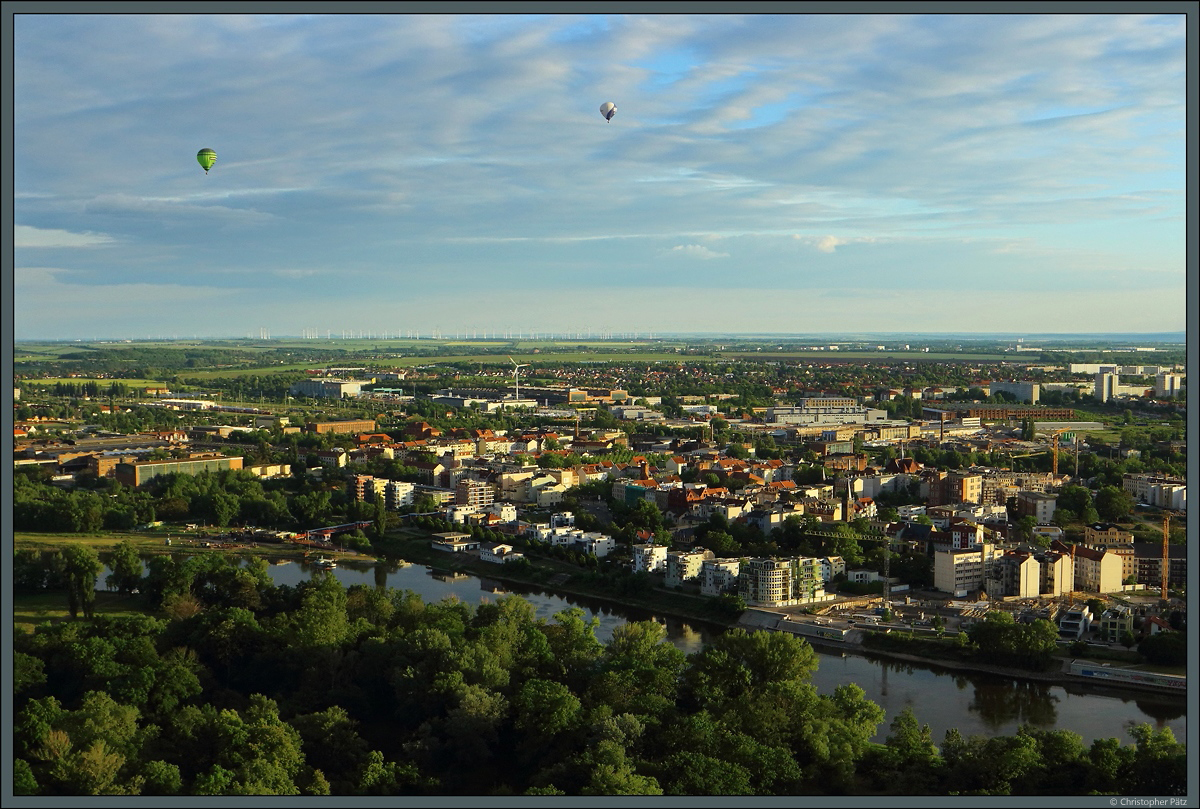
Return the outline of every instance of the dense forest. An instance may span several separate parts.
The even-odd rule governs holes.
[[[24,795],[596,795],[1095,794],[1181,795],[1186,793],[1186,752],[1167,729],[1133,728],[1134,746],[1103,738],[1086,747],[1076,733],[1022,728],[1014,737],[966,738],[951,730],[938,746],[910,710],[890,723],[884,743],[873,742],[885,714],[853,683],[821,695],[810,681],[818,656],[806,642],[784,633],[726,632],[689,657],[665,641],[661,624],[629,623],[602,644],[579,608],[539,621],[529,603],[513,595],[475,607],[453,600],[425,604],[414,592],[342,583],[324,574],[295,587],[273,585],[261,559],[243,564],[229,557],[151,558],[146,569],[128,545],[116,551],[107,584],[147,610],[127,617],[94,616],[90,604],[102,565],[88,548],[18,559],[22,587],[61,588],[78,618],[16,635],[14,646],[14,786]]]

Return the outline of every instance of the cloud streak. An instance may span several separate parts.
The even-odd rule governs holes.
[[[87,232],[77,233],[59,229],[45,229],[24,225],[15,225],[13,230],[14,246],[18,248],[86,248],[112,245],[116,240],[106,234]]]

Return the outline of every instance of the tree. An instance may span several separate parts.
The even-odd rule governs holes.
[[[1168,631],[1154,633],[1142,640],[1138,646],[1138,652],[1150,662],[1157,665],[1172,666],[1181,666],[1186,664],[1187,656],[1187,633],[1179,631]]]
[[[374,530],[376,539],[380,539],[384,538],[386,531],[386,505],[383,496],[380,494],[375,497]]]
[[[1132,496],[1123,489],[1115,486],[1105,486],[1100,489],[1095,498],[1095,508],[1101,518],[1109,522],[1118,522],[1124,519],[1133,511],[1135,504]]]
[[[1035,516],[1031,515],[1023,515],[1016,523],[1016,532],[1017,536],[1027,542],[1034,542],[1034,530],[1038,524]]]
[[[143,569],[143,564],[131,541],[125,540],[117,545],[110,559],[109,566],[112,572],[106,577],[106,583],[108,587],[126,595],[130,594],[140,586]]]
[[[103,571],[103,566],[96,551],[89,547],[80,545],[71,545],[63,551],[64,573],[67,583],[68,607],[72,618],[78,618],[78,613],[81,609],[87,619],[92,617],[98,575]]]

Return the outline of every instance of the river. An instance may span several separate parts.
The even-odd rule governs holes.
[[[1174,695],[1106,689],[1086,684],[1057,685],[942,669],[932,665],[912,664],[814,646],[820,655],[819,667],[812,679],[820,694],[829,694],[843,683],[856,683],[887,715],[874,740],[886,739],[892,718],[910,706],[921,724],[929,724],[935,743],[940,743],[948,729],[956,728],[964,735],[1014,735],[1023,723],[1042,729],[1067,729],[1079,734],[1087,746],[1096,738],[1116,737],[1126,744],[1133,742],[1127,728],[1142,723],[1171,728],[1177,741],[1186,742],[1186,697]],[[513,593],[530,600],[539,618],[550,620],[554,613],[576,606],[598,620],[597,635],[602,642],[611,638],[613,629],[629,621],[654,619],[665,625],[669,641],[688,654],[699,650],[723,628],[609,604],[598,599],[550,593],[538,587],[508,583],[472,576],[440,576],[424,565],[390,568],[368,562],[340,563],[332,572],[344,585],[373,584],[414,591],[429,603],[451,596],[474,605]],[[276,584],[293,586],[322,573],[305,561],[270,564],[269,573]]]

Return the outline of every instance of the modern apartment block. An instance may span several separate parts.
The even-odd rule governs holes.
[[[1027,491],[1020,491],[1017,495],[1017,511],[1019,516],[1033,515],[1039,524],[1050,524],[1056,510],[1057,495]]]
[[[1182,391],[1182,387],[1184,376],[1181,374],[1170,372],[1161,372],[1156,376],[1155,393],[1156,397],[1174,397],[1179,395]]]
[[[1106,402],[1113,398],[1118,394],[1120,383],[1118,374],[1107,372],[1100,372],[1095,375],[1094,397],[1101,402]]]
[[[710,550],[705,549],[691,552],[671,552],[667,554],[666,563],[665,585],[669,587],[681,586],[686,582],[695,582],[701,574],[703,562],[707,559],[715,559],[715,554]]]
[[[456,487],[455,504],[482,509],[492,504],[495,500],[495,487],[490,483],[483,481],[467,478],[459,480]]]
[[[825,599],[824,583],[821,577],[819,562],[815,558],[796,557],[787,559],[755,558],[745,560],[739,569],[738,592],[748,606],[790,606],[820,601]]]
[[[736,558],[715,558],[702,561],[700,580],[701,584],[701,595],[714,597],[729,593],[736,592],[739,578],[741,560]]]
[[[986,580],[994,561],[1002,556],[1002,551],[992,544],[985,543],[966,549],[951,549],[934,551],[934,588],[949,593],[956,597],[963,597],[972,592],[984,589]]]
[[[665,570],[668,548],[664,545],[660,545],[652,544],[637,544],[632,547],[633,555],[633,572],[653,572]]]
[[[1181,479],[1147,474],[1124,474],[1122,481],[1122,488],[1132,495],[1137,502],[1169,509],[1184,511],[1186,507],[1186,481]]]
[[[1074,577],[1072,560],[1069,554],[1056,551],[1036,551],[1023,549],[1008,551],[993,559],[991,565],[986,568],[985,585],[984,589],[990,598],[1016,597],[1020,598],[1049,597],[1058,597],[1070,591]]]

